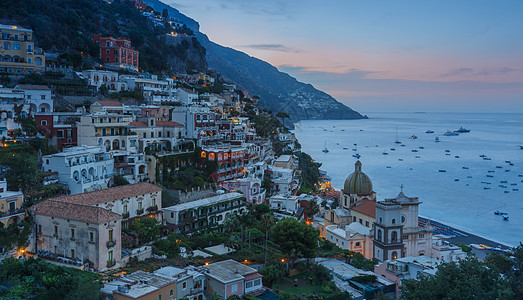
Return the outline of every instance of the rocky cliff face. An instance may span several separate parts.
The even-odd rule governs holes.
[[[220,73],[225,77],[251,93],[260,97],[260,106],[276,112],[286,112],[290,115],[293,122],[304,119],[358,119],[366,117],[337,101],[329,95],[316,89],[311,85],[300,82],[286,73],[280,72],[273,66],[263,61],[231,48],[221,46],[213,42],[204,34],[199,32],[199,24],[195,21],[182,14],[177,10],[157,0],[147,0],[143,2],[160,12],[166,7],[169,11],[169,15],[174,17],[185,23],[190,29],[194,31],[199,41],[206,49],[206,57],[208,65]]]

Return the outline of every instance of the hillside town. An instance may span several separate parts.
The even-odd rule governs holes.
[[[408,187],[399,187],[381,200],[376,195],[370,175],[363,172],[365,165],[358,160],[348,173],[343,189],[335,190],[328,175],[314,159],[302,151],[299,142],[290,130],[289,114],[263,109],[263,100],[220,76],[215,71],[162,74],[148,73],[140,64],[142,54],[126,36],[91,35],[99,54],[92,63],[74,66],[60,54],[40,49],[31,29],[18,24],[0,24],[1,39],[0,64],[0,134],[2,138],[0,153],[0,267],[44,269],[78,278],[78,296],[64,296],[73,299],[396,299],[408,294],[404,282],[413,285],[424,276],[434,276],[442,264],[471,260],[469,246],[453,244],[448,238],[463,236],[463,232],[419,216],[423,195],[407,195]],[[169,31],[159,38],[166,43],[181,44],[193,35],[185,24],[163,12],[156,12],[141,1],[130,1],[150,22]],[[0,296],[28,298],[45,290],[48,298],[60,294],[44,284],[40,286],[0,279]],[[25,286],[15,292],[14,286]]]

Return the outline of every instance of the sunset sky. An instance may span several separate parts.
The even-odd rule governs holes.
[[[396,1],[330,0],[318,1],[260,0],[256,1],[240,0],[162,0],[200,23],[200,31],[208,35],[211,40],[269,62],[283,71],[330,94],[340,101],[359,111],[365,112],[382,111],[426,111],[523,112],[523,1]]]

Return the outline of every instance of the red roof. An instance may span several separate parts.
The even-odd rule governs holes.
[[[183,127],[183,125],[179,123],[172,121],[157,121],[156,124],[157,126],[172,127]]]
[[[130,126],[139,127],[147,127],[147,125],[145,123],[141,122],[130,122]]]
[[[245,281],[252,280],[257,278],[261,278],[262,276],[261,274],[256,272],[256,273],[251,274],[243,276]]]
[[[103,106],[122,106],[122,104],[116,101],[95,101],[98,103],[102,105]]]
[[[368,199],[363,199],[363,200],[356,202],[351,208],[351,210],[358,212],[371,217],[374,218],[376,217],[376,207],[375,209],[376,202]]]

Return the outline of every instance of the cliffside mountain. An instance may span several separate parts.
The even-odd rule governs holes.
[[[207,67],[205,57],[205,50],[196,38],[190,38],[177,45],[169,45],[158,38],[166,33],[164,28],[156,27],[138,10],[128,1],[115,0],[110,3],[102,0],[2,0],[0,7],[0,23],[16,24],[33,29],[38,46],[49,52],[66,52],[79,58],[72,64],[79,68],[82,64],[82,60],[88,61],[92,58],[99,61],[99,46],[92,41],[92,34],[98,33],[117,37],[126,36],[130,38],[132,43],[140,52],[140,67],[146,71],[153,73],[166,73],[185,72],[192,70],[206,71]]]
[[[206,57],[208,65],[220,73],[226,78],[234,82],[254,95],[260,96],[261,100],[260,105],[275,112],[283,111],[291,114],[291,122],[303,119],[354,119],[367,118],[337,101],[329,95],[316,89],[311,85],[300,82],[286,73],[281,72],[268,63],[239,51],[219,45],[209,40],[207,36],[199,31],[199,24],[194,20],[184,15],[177,10],[157,0],[144,0],[146,4],[158,11],[165,9],[169,10],[169,16],[174,17],[187,25],[195,34],[200,42],[206,49]]]

